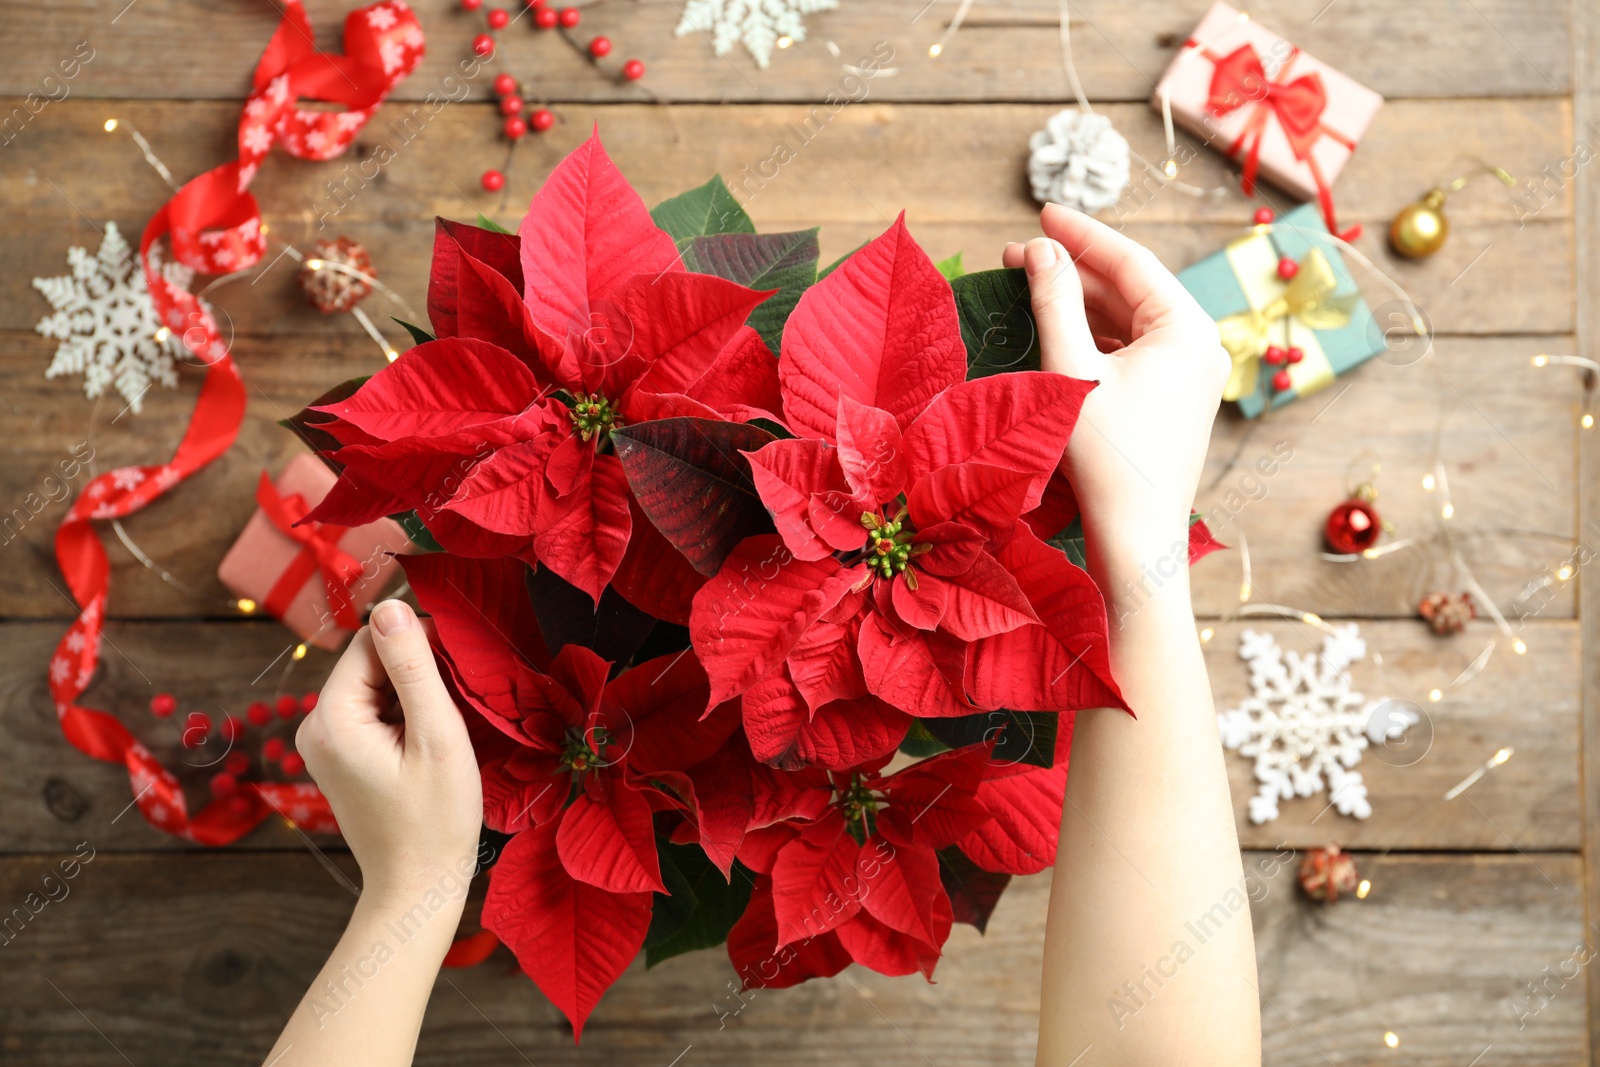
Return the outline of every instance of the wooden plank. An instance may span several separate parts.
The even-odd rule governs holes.
[[[824,257],[837,257],[885,228],[901,208],[932,255],[963,251],[972,270],[995,266],[1005,240],[1036,232],[1036,209],[1022,179],[1027,136],[1050,112],[1038,105],[966,107],[870,104],[846,109],[801,145],[805,111],[794,107],[572,107],[563,126],[523,149],[499,198],[481,192],[475,183],[482,166],[502,159],[486,107],[450,109],[408,128],[407,107],[389,105],[347,158],[319,165],[272,155],[254,186],[274,236],[307,250],[317,237],[347,232],[369,246],[379,270],[415,309],[422,305],[434,214],[471,219],[481,210],[512,226],[549,169],[600,120],[612,152],[650,204],[723,172],[765,230],[821,225]],[[1444,333],[1566,332],[1571,328],[1571,292],[1570,194],[1563,184],[1515,199],[1493,182],[1471,186],[1450,201],[1455,233],[1441,254],[1423,264],[1397,264],[1382,249],[1382,228],[1398,208],[1442,177],[1462,150],[1491,156],[1531,176],[1572,156],[1567,105],[1557,100],[1400,102],[1387,111],[1340,183],[1341,217],[1368,225],[1360,247],[1393,270]],[[0,188],[0,206],[14,222],[0,242],[12,270],[0,282],[0,328],[31,329],[45,308],[29,279],[61,273],[68,241],[98,244],[98,228],[111,218],[132,238],[169,193],[124,137],[110,142],[100,128],[107,110],[95,101],[67,100],[11,145],[25,179]],[[1178,268],[1217,249],[1251,213],[1218,158],[1206,152],[1185,169],[1185,177],[1230,191],[1211,202],[1137,183],[1107,216]],[[158,151],[177,175],[196,174],[232,154],[235,114],[227,104],[162,102],[118,105],[123,121],[151,132]],[[241,332],[358,331],[348,316],[329,321],[303,307],[276,246],[266,279],[219,289],[215,300]],[[1146,109],[1123,104],[1107,110],[1144,151],[1159,158],[1160,120]],[[786,166],[775,162],[780,137],[799,148]],[[106,175],[108,143],[123,166]],[[1368,286],[1376,302],[1389,299],[1387,291]],[[379,318],[394,309],[380,299]]]
[[[1591,930],[1600,922],[1600,771],[1600,619],[1600,580],[1593,565],[1593,550],[1580,560],[1578,597],[1584,649],[1581,724],[1581,760],[1583,791],[1583,842],[1586,917]],[[1591,359],[1600,359],[1600,304],[1593,292],[1600,278],[1600,184],[1591,172],[1578,172],[1575,202],[1577,305],[1577,352]],[[1574,4],[1573,52],[1577,66],[1574,90],[1574,118],[1588,125],[1600,120],[1600,13],[1591,4]],[[1580,520],[1585,524],[1600,523],[1600,438],[1592,431],[1580,434],[1578,494]],[[1595,411],[1596,375],[1560,370],[1576,396],[1581,380],[1581,402],[1586,413]],[[1600,1048],[1600,980],[1587,979],[1588,1016],[1591,1048]]]
[[[1323,810],[1327,797],[1285,802],[1280,820],[1257,828],[1245,818],[1246,799],[1255,791],[1248,758],[1228,756],[1242,839],[1248,847],[1303,846],[1334,841],[1362,848],[1524,850],[1573,849],[1579,838],[1576,741],[1578,700],[1576,623],[1536,621],[1524,631],[1529,652],[1522,658],[1503,653],[1476,681],[1435,706],[1424,697],[1486,640],[1486,628],[1476,627],[1452,645],[1439,643],[1416,622],[1364,623],[1373,656],[1354,671],[1356,685],[1370,695],[1413,700],[1431,717],[1413,736],[1424,747],[1372,750],[1362,764],[1376,814],[1363,823]],[[183,844],[146,826],[135,811],[118,818],[131,797],[125,770],[84,758],[63,740],[45,687],[45,665],[63,627],[54,621],[0,625],[0,675],[17,681],[0,699],[0,750],[7,753],[8,772],[0,777],[0,806],[8,815],[0,829],[0,853],[68,850],[92,828],[96,847],[111,851],[183,848]],[[108,629],[103,667],[86,699],[90,706],[112,709],[191,786],[191,804],[203,799],[213,753],[183,751],[176,721],[156,721],[145,709],[154,692],[172,691],[187,709],[239,712],[250,700],[275,697],[284,664],[253,681],[292,642],[287,632],[269,622],[114,622]],[[1239,624],[1217,624],[1207,649],[1219,710],[1247,694],[1247,673],[1237,658]],[[1516,755],[1460,800],[1446,804],[1442,793],[1503,746],[1515,746]],[[334,655],[314,650],[294,670],[289,691],[316,689],[331,667]],[[1314,651],[1317,634],[1289,622],[1252,620],[1253,627],[1274,633],[1287,649]],[[293,846],[296,839],[275,822],[246,841],[251,848]],[[279,723],[272,730],[290,738],[291,726]]]
[[[1571,617],[1574,609],[1570,583],[1554,578],[1563,565],[1572,565],[1576,524],[1573,480],[1577,441],[1577,402],[1566,375],[1531,367],[1534,353],[1567,351],[1567,337],[1446,338],[1438,340],[1434,356],[1411,364],[1403,351],[1381,356],[1314,395],[1256,420],[1244,420],[1228,406],[1217,421],[1196,507],[1210,518],[1221,541],[1249,549],[1255,598],[1332,616],[1409,615],[1427,592],[1463,586],[1448,553],[1452,544],[1509,616]],[[1343,564],[1321,560],[1326,514],[1359,484],[1370,479],[1377,462],[1378,509],[1394,528],[1388,540],[1418,539],[1413,546],[1376,559]],[[1224,616],[1239,607],[1242,552],[1218,553],[1197,565],[1193,574],[1197,612]],[[1440,491],[1425,491],[1422,478],[1433,470],[1434,440],[1442,425],[1438,454],[1445,466],[1454,518],[1444,521]]]
[[[964,27],[937,61],[927,51],[948,26],[956,5],[861,0],[808,19],[809,40],[774,55],[770,69],[760,72],[741,47],[718,59],[703,36],[673,37],[682,6],[670,0],[651,0],[619,6],[587,5],[577,42],[603,32],[616,42],[615,60],[638,56],[650,71],[642,85],[619,84],[599,76],[572,50],[520,20],[501,35],[501,50],[511,69],[526,77],[528,95],[558,100],[637,101],[648,92],[668,100],[729,101],[820,100],[829,92],[860,93],[841,65],[871,54],[880,41],[892,48],[896,74],[868,82],[873,98],[889,100],[1065,100],[1071,97],[1060,63],[1057,5],[1049,0],[989,0],[974,7]],[[1253,16],[1389,98],[1563,94],[1570,83],[1566,5],[1558,1],[1479,0],[1466,9],[1447,0],[1425,0],[1398,6],[1379,0],[1345,0],[1332,10],[1277,0],[1249,5]],[[279,17],[271,5],[220,8],[193,0],[147,0],[113,19],[94,0],[68,0],[47,10],[8,0],[0,14],[10,32],[0,48],[0,94],[61,93],[60,84],[43,81],[86,40],[95,56],[67,85],[73,94],[101,98],[237,98],[245,94],[249,75]],[[1202,9],[1156,0],[1084,0],[1071,6],[1079,72],[1094,100],[1143,101]],[[483,20],[460,11],[454,0],[423,0],[415,5],[430,43],[426,61],[397,91],[406,100],[453,93]],[[308,4],[322,49],[338,50],[345,4],[316,0]],[[474,96],[487,98],[489,75],[474,78]]]
[[[1266,1063],[1275,1067],[1388,1062],[1381,1035],[1393,1031],[1408,1064],[1461,1067],[1492,1044],[1497,1062],[1568,1067],[1587,1055],[1582,997],[1555,975],[1583,939],[1579,861],[1571,855],[1473,857],[1394,854],[1356,857],[1375,887],[1369,899],[1320,909],[1300,898],[1293,885],[1295,859],[1273,852],[1246,855],[1260,960]],[[134,1062],[258,1063],[335,940],[352,906],[347,892],[305,854],[232,854],[221,856],[98,856],[80,868],[65,899],[44,906],[7,947],[9,965],[0,974],[0,1023],[8,1062],[86,1067]],[[1015,880],[982,938],[966,926],[954,931],[934,984],[851,969],[839,977],[780,991],[733,997],[733,970],[719,949],[674,959],[648,974],[636,963],[600,1004],[577,1050],[563,1021],[500,951],[487,965],[441,977],[419,1043],[417,1064],[665,1064],[692,1047],[693,1063],[740,1064],[773,1060],[808,1067],[858,1061],[866,1048],[883,1067],[937,1063],[1031,1064],[1037,1023],[1039,968],[1050,876]],[[18,858],[0,872],[0,900],[21,903],[59,860],[53,855]],[[1546,1002],[1520,1026],[1513,1009],[1527,1012],[1528,982],[1545,982]],[[1204,966],[1204,943],[1186,936],[1193,954],[1186,966]],[[1106,997],[1125,996],[1119,975],[1107,975]]]
[[[1359,765],[1374,814],[1364,821],[1338,814],[1327,792],[1281,802],[1279,819],[1259,825],[1250,823],[1247,804],[1258,788],[1251,758],[1230,752],[1226,756],[1241,841],[1245,848],[1313,847],[1332,842],[1351,848],[1519,850],[1576,849],[1581,820],[1576,749],[1577,742],[1579,633],[1573,622],[1532,622],[1522,631],[1529,651],[1520,657],[1503,648],[1471,684],[1451,689],[1448,681],[1494,634],[1489,624],[1475,623],[1461,636],[1441,641],[1418,622],[1361,623],[1360,633],[1368,643],[1368,656],[1352,668],[1353,686],[1372,700],[1393,700],[1423,717],[1401,740],[1367,748]],[[1207,664],[1219,713],[1250,695],[1248,668],[1238,657],[1241,631],[1271,633],[1283,649],[1304,655],[1320,652],[1323,633],[1296,621],[1253,619],[1206,625],[1215,633],[1206,643]],[[1453,801],[1443,796],[1503,747],[1516,754]],[[1440,703],[1428,699],[1433,688],[1443,691]]]

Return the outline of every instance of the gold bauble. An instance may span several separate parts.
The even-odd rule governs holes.
[[[1433,255],[1447,240],[1449,229],[1448,221],[1442,210],[1446,195],[1441,188],[1432,189],[1420,200],[1402,209],[1393,220],[1389,229],[1389,242],[1395,253],[1408,258],[1422,258]]]

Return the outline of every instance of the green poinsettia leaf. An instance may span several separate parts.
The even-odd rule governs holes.
[[[673,844],[657,839],[663,880],[673,896],[655,895],[651,924],[645,940],[647,969],[675,956],[722,944],[749,903],[754,875],[736,862],[729,882],[698,846]]]
[[[515,231],[507,229],[480,212],[477,215],[477,225],[483,229],[498,233],[507,234],[514,234]]]
[[[906,736],[899,747],[901,752],[919,759],[929,757],[949,750],[949,746],[941,741],[928,731],[921,720],[913,719]]]
[[[436,340],[434,336],[426,330],[407,321],[391,316],[392,320],[406,329],[411,336],[414,345],[418,345]]]
[[[748,462],[740,452],[755,451],[776,438],[754,425],[688,417],[677,417],[632,424],[612,432],[611,438],[634,497],[649,520],[700,574],[713,577],[731,551],[747,537],[776,529],[755,488]]]
[[[756,229],[753,222],[726,185],[719,174],[704,184],[664,201],[651,211],[653,222],[681,244],[696,237],[718,234],[739,233],[754,234]]]
[[[388,516],[400,525],[413,544],[423,553],[438,553],[444,551],[414,511]]]
[[[951,847],[938,851],[941,881],[949,896],[955,921],[970,924],[984,934],[990,917],[1012,875],[986,871],[980,868],[957,848]]]
[[[779,351],[783,326],[805,290],[816,281],[819,252],[816,227],[807,230],[770,234],[736,233],[718,234],[692,238],[684,250],[684,263],[691,270],[715,275],[753,289],[778,291],[754,309],[746,322],[760,334],[773,353]]]
[[[962,261],[962,252],[957,252],[953,256],[935,263],[935,267],[948,281],[953,281],[957,278],[962,277],[965,273]]]
[[[566,644],[577,644],[589,649],[612,664],[625,664],[634,656],[654,628],[656,620],[647,613],[631,604],[609,585],[603,590],[598,604],[586,593],[568,583],[544,565],[526,571],[525,580],[541,635],[550,654],[555,656]]]
[[[994,740],[993,760],[1006,765],[1024,764],[1045,768],[1053,766],[1059,716],[1057,712],[1017,711],[1001,709],[959,717],[919,719],[919,724],[935,739],[952,749]]]
[[[1076,517],[1068,526],[1048,540],[1050,544],[1063,551],[1072,563],[1082,569],[1087,568],[1084,535],[1081,517]]]
[[[1024,270],[1013,268],[963,274],[952,281],[962,333],[968,356],[968,378],[973,379],[1007,371],[1039,370],[1040,360],[1037,332],[1031,308],[1031,296]]]
[[[279,421],[279,425],[295,432],[307,446],[317,453],[337,471],[343,466],[330,459],[327,453],[337,452],[342,446],[338,440],[320,426],[336,420],[334,416],[311,409],[349,399],[368,379],[370,374],[350,379],[331,388],[294,415]]]
[[[826,277],[839,267],[847,260],[857,252],[864,248],[868,242],[864,242],[854,249],[839,258],[818,272],[817,279],[819,281]]]

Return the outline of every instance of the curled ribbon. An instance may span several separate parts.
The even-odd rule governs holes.
[[[157,828],[203,845],[227,845],[249,832],[274,810],[313,832],[338,830],[325,799],[312,784],[262,783],[190,815],[181,784],[115,716],[77,703],[96,672],[110,581],[110,562],[91,522],[133,515],[226,451],[237,436],[245,411],[245,388],[211,309],[163,271],[158,240],[168,235],[173,257],[200,273],[219,274],[245,269],[262,258],[266,235],[256,200],[247,190],[261,160],[277,142],[297,158],[328,159],[347,148],[381,101],[420,62],[425,44],[416,17],[403,0],[385,0],[351,12],[345,23],[345,55],[316,53],[309,21],[299,0],[284,0],[282,20],[259,64],[239,128],[240,157],[188,181],[151,219],[141,238],[140,253],[152,303],[160,319],[207,368],[193,415],[171,460],[164,464],[122,467],[93,478],[65,516],[55,538],[57,561],[80,612],[58,644],[49,665],[49,689],[65,738],[91,758],[125,765],[140,813]],[[302,97],[345,104],[344,112],[306,111],[296,106]]]
[[[1354,241],[1360,232],[1359,224],[1342,233],[1338,232],[1331,190],[1313,153],[1314,145],[1324,135],[1354,151],[1356,142],[1325,125],[1321,120],[1328,99],[1320,74],[1314,71],[1289,80],[1289,72],[1300,50],[1292,47],[1275,80],[1269,79],[1258,54],[1249,42],[1220,57],[1205,49],[1200,50],[1214,63],[1207,108],[1218,117],[1254,103],[1247,125],[1225,152],[1231,157],[1242,157],[1241,187],[1246,195],[1253,195],[1263,134],[1270,119],[1276,118],[1297,160],[1305,164],[1312,176],[1328,230],[1347,241]]]
[[[301,588],[318,572],[322,577],[330,607],[339,626],[352,632],[361,626],[355,610],[352,584],[361,578],[362,564],[338,546],[348,527],[314,522],[299,525],[311,508],[300,494],[280,495],[265,471],[257,485],[256,500],[266,517],[279,532],[299,544],[301,549],[271,588],[263,606],[277,618],[284,614]]]
[[[1320,249],[1312,247],[1299,263],[1297,271],[1281,293],[1265,305],[1225,317],[1217,322],[1222,345],[1232,358],[1232,370],[1223,394],[1224,400],[1234,400],[1255,393],[1260,376],[1260,360],[1269,343],[1271,329],[1274,323],[1293,318],[1312,330],[1338,329],[1349,324],[1358,295],[1335,296],[1338,279],[1329,261]]]

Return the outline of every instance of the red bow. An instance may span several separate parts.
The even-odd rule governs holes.
[[[1354,151],[1354,143],[1321,123],[1328,96],[1319,74],[1314,71],[1286,81],[1298,50],[1293,50],[1280,68],[1277,81],[1268,78],[1259,56],[1248,42],[1222,58],[1215,57],[1208,101],[1210,113],[1219,117],[1252,103],[1256,105],[1245,127],[1226,153],[1236,158],[1243,149],[1241,185],[1247,196],[1253,193],[1262,139],[1268,120],[1276,117],[1296,158],[1310,169],[1329,231],[1338,233],[1331,193],[1312,151],[1318,139],[1328,135]],[[1339,236],[1353,241],[1360,231],[1359,224]]]
[[[269,591],[263,605],[275,618],[283,616],[300,590],[319,571],[338,626],[353,631],[359,628],[360,622],[355,610],[352,584],[361,578],[362,564],[339,547],[339,542],[347,531],[347,527],[315,522],[301,523],[311,507],[300,494],[281,496],[264,471],[257,485],[256,500],[262,511],[277,530],[301,546],[300,550]]]

